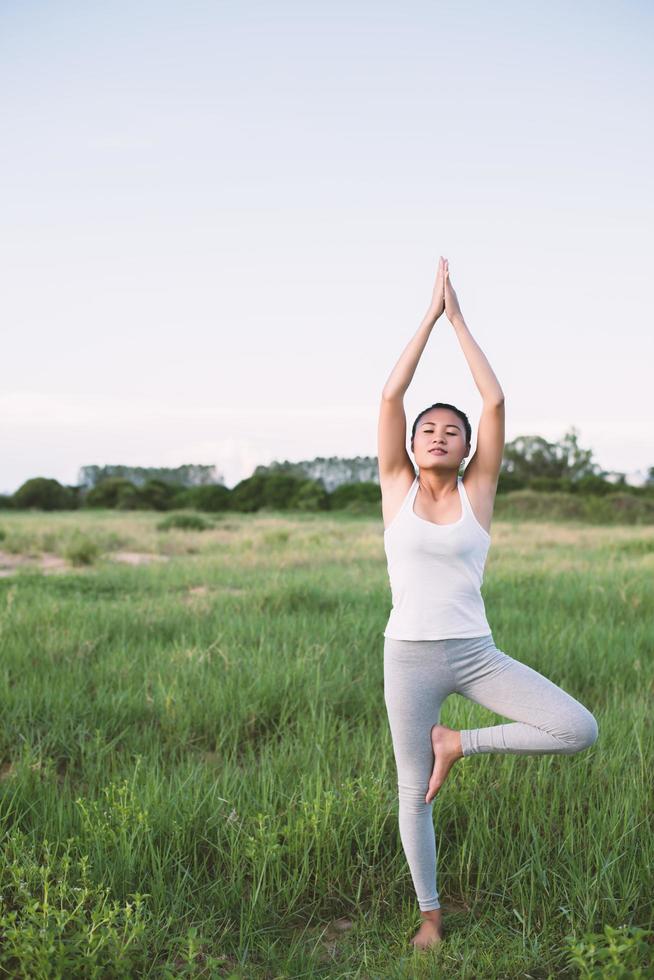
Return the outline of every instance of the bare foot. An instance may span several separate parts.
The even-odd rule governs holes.
[[[435,724],[431,730],[431,738],[435,761],[425,800],[426,804],[431,802],[443,784],[453,764],[459,759],[463,757],[460,734],[459,732],[440,724]]]
[[[438,944],[442,939],[441,909],[431,911],[421,912],[423,921],[415,936],[411,939],[411,943],[417,948],[424,949],[432,947]]]

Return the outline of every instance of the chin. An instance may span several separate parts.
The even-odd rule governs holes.
[[[441,456],[433,456],[429,455],[427,465],[435,466],[441,468],[458,469],[460,466],[460,462],[456,461],[451,455]]]

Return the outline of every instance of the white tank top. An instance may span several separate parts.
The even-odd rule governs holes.
[[[461,477],[456,478],[462,510],[461,519],[451,524],[437,524],[418,516],[412,509],[419,486],[417,475],[398,512],[384,532],[384,543],[392,595],[392,610],[383,636],[405,640],[419,640],[482,636],[492,632],[486,617],[481,588],[486,557],[491,543],[490,534],[480,525],[473,512]]]

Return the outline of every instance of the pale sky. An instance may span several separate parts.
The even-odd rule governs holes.
[[[229,487],[272,460],[375,454],[379,394],[429,304],[439,254],[446,255],[466,321],[499,378],[506,396],[507,440],[526,433],[557,440],[574,424],[602,467],[636,473],[654,465],[651,391],[652,331],[654,6],[645,2],[431,2],[216,2],[6,0],[0,7],[1,239],[3,350],[0,398],[0,492],[11,493],[26,479],[40,475],[75,484],[80,466],[214,464]],[[476,429],[482,402],[449,321],[439,319],[405,398],[409,427],[420,410],[438,399],[465,409]]]

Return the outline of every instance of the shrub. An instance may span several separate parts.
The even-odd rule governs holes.
[[[55,479],[37,477],[29,480],[22,484],[13,496],[14,508],[36,508],[48,511],[74,508],[75,504],[74,496],[67,488],[63,486]]]
[[[517,490],[524,489],[526,485],[525,479],[513,473],[505,471],[501,471],[498,479],[497,492],[498,494],[511,492]]]
[[[148,963],[147,932],[150,918],[144,894],[134,893],[125,902],[111,897],[108,888],[91,880],[89,855],[71,852],[72,837],[62,846],[63,854],[46,839],[35,845],[20,828],[11,827],[3,839],[0,866],[0,970],[4,976],[24,977],[69,976],[108,976],[125,978],[142,974]]]
[[[615,492],[615,485],[604,479],[594,474],[587,474],[572,484],[571,491],[583,494],[594,494],[603,496],[610,493]]]
[[[179,489],[164,481],[155,479],[150,479],[141,487],[137,489],[136,494],[139,507],[162,511],[169,510],[177,495]]]
[[[371,481],[343,484],[335,489],[330,496],[330,509],[334,510],[346,508],[351,511],[356,511],[357,507],[349,506],[356,502],[360,512],[372,513],[374,509],[370,506],[367,511],[363,505],[376,505],[376,513],[381,513],[381,488],[379,484]]]
[[[579,940],[571,934],[565,937],[569,952],[568,961],[570,967],[577,967],[580,977],[590,980],[640,980],[653,975],[650,971],[652,964],[652,948],[650,944],[654,938],[654,934],[636,926],[621,925],[618,929],[605,924],[603,933],[585,933]]]
[[[329,496],[320,482],[313,480],[307,480],[301,482],[297,488],[292,500],[293,506],[299,510],[304,511],[314,511],[325,510],[329,508]]]
[[[136,487],[127,479],[117,477],[115,478],[108,478],[100,482],[87,493],[84,501],[86,506],[90,507],[113,508],[120,506],[121,500],[126,501],[133,500],[136,493]]]
[[[302,482],[298,477],[283,473],[275,473],[271,475],[254,475],[242,481],[230,492],[230,509],[247,512],[252,512],[262,509],[275,511],[293,509],[295,495]]]
[[[199,514],[176,513],[169,516],[157,524],[157,529],[162,530],[177,529],[202,531],[213,527],[212,523],[208,521]]]
[[[86,535],[79,533],[75,533],[71,538],[64,548],[64,557],[75,565],[88,565],[93,563],[100,553],[100,549],[97,543]]]
[[[216,512],[227,511],[230,507],[230,490],[222,484],[210,484],[186,488],[177,492],[175,499],[175,507],[187,507],[206,512]]]

